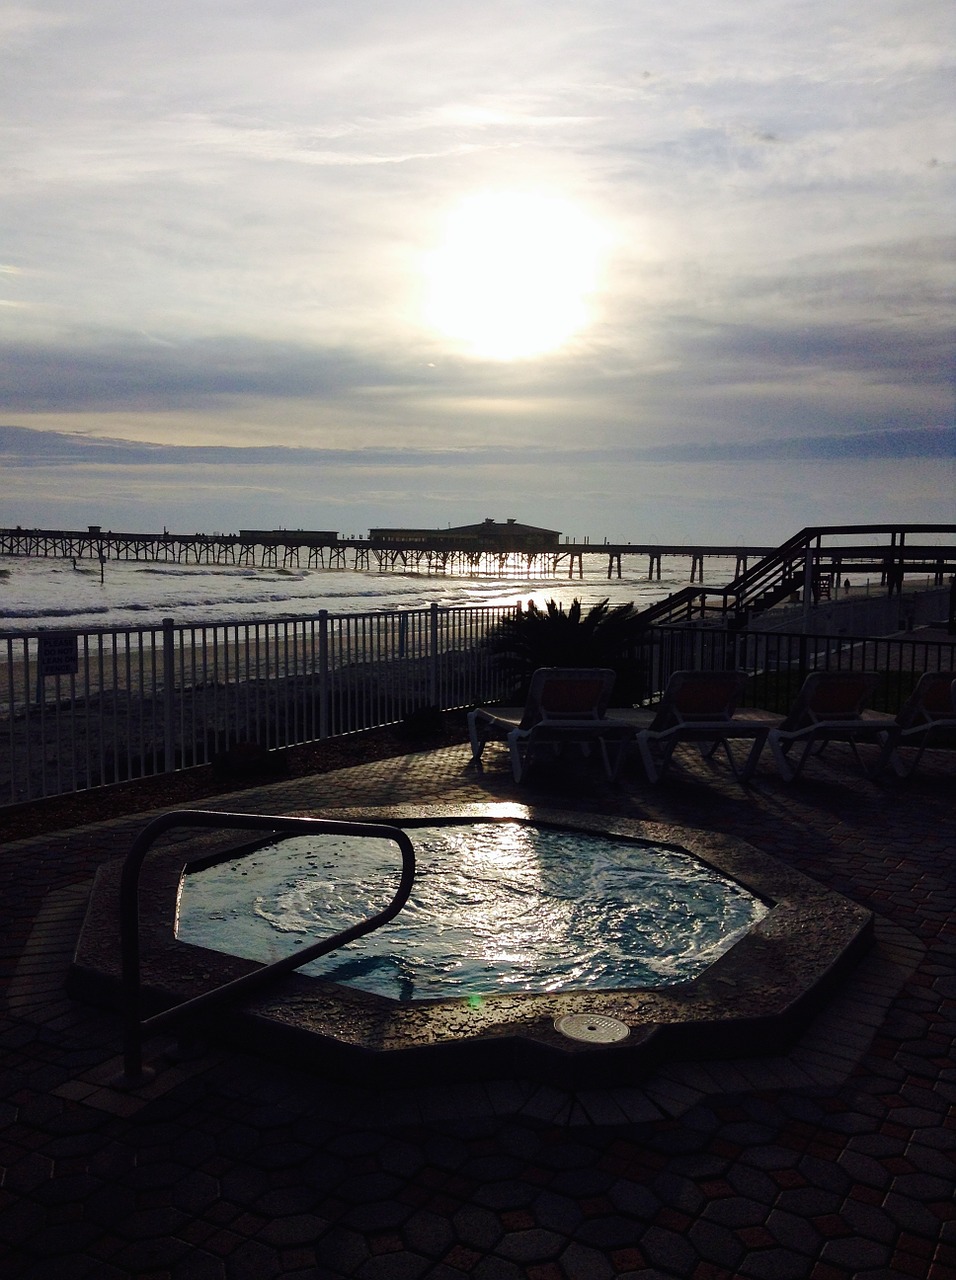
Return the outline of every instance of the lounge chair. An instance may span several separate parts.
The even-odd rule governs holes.
[[[592,668],[540,668],[533,673],[525,707],[478,707],[468,714],[468,723],[473,762],[480,771],[484,743],[494,739],[507,741],[515,782],[521,782],[536,753],[543,747],[554,753],[571,744],[590,749],[596,742],[600,748],[605,771],[610,778],[614,770],[606,745],[606,739],[619,739],[629,732],[628,727],[608,719],[606,713],[615,677],[613,670]]]
[[[639,751],[645,772],[652,783],[658,783],[668,769],[675,748],[682,742],[695,742],[706,759],[722,748],[736,778],[746,782],[753,773],[770,731],[783,718],[757,709],[736,710],[748,677],[745,671],[676,671],[670,678],[656,710],[640,712],[615,712],[616,717],[628,720],[637,731],[633,740]],[[738,764],[729,744],[735,738],[752,739],[753,743],[742,765]]]
[[[859,741],[873,741],[884,745],[883,755],[887,755],[884,735],[896,733],[896,718],[864,708],[879,679],[878,673],[864,672],[819,671],[808,675],[783,723],[769,732],[768,742],[781,776],[788,782],[796,778],[811,755],[819,755],[831,741],[848,742],[863,773],[872,776],[876,770],[867,766],[858,752]],[[802,748],[795,762],[787,758],[793,747]]]
[[[898,777],[908,777],[915,771],[934,731],[942,729],[956,733],[956,676],[951,672],[925,672],[898,715],[894,726],[886,731],[883,737],[883,752],[875,773],[891,764]],[[906,759],[900,754],[900,747],[916,747],[916,754]]]

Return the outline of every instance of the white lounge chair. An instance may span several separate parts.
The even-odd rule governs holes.
[[[668,769],[675,747],[684,742],[696,743],[705,758],[709,758],[720,748],[724,753],[736,778],[746,782],[753,774],[770,730],[782,722],[782,717],[757,709],[736,709],[749,675],[743,671],[687,671],[672,673],[656,711],[615,712],[615,716],[632,724],[636,730],[634,741],[639,751],[645,772],[652,783],[658,783]],[[739,765],[729,745],[734,738],[752,739],[752,745],[743,763]]]
[[[485,742],[496,739],[507,741],[515,780],[521,782],[536,753],[543,748],[554,754],[570,744],[586,749],[598,744],[608,778],[615,772],[607,747],[607,740],[619,740],[629,732],[628,726],[607,718],[606,713],[615,677],[613,670],[597,668],[540,668],[533,673],[525,707],[479,707],[468,713],[468,724],[473,760],[479,771]]]
[[[950,672],[925,672],[897,716],[895,725],[886,730],[883,736],[883,753],[874,773],[891,764],[898,777],[908,777],[915,771],[934,731],[947,730],[956,733],[956,677]],[[915,747],[916,755],[905,758],[900,754],[900,747]]]
[[[885,744],[885,735],[895,733],[896,717],[868,710],[865,706],[879,679],[877,672],[819,671],[808,675],[785,721],[769,733],[768,742],[781,776],[789,782],[799,775],[810,756],[822,753],[831,741],[848,742],[863,772],[870,777],[876,770],[868,767],[858,752],[859,741],[870,741]],[[787,758],[793,747],[802,748],[795,762]]]

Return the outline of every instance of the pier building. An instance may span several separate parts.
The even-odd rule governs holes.
[[[517,551],[538,553],[558,551],[560,542],[561,532],[519,523],[514,517],[498,523],[492,518],[487,518],[480,523],[439,529],[372,528],[369,532],[369,540],[375,544],[424,545],[453,545],[463,550],[512,553]]]
[[[368,541],[379,569],[397,571],[459,573],[474,576],[489,574],[504,576],[516,572],[525,575],[551,576],[557,573],[561,559],[560,532],[519,523],[515,517],[501,523],[488,517],[480,523],[446,528],[371,528]]]

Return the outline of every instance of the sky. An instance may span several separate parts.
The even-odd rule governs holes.
[[[27,0],[0,9],[0,526],[224,532],[253,527],[334,529],[348,535],[384,525],[437,527],[512,517],[580,540],[777,543],[810,524],[956,522],[954,92],[955,10],[950,0],[672,0],[665,6],[640,0],[353,0],[168,0],[152,6],[117,0]]]

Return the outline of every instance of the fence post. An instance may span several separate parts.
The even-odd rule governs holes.
[[[805,633],[809,628],[809,622],[813,599],[814,554],[812,545],[808,541],[805,552],[803,578],[803,628]]]
[[[798,645],[798,678],[799,684],[801,687],[809,674],[808,667],[808,642],[806,633],[805,631],[799,634]]]
[[[175,655],[174,632],[174,619],[165,617],[162,621],[163,638],[162,655],[164,717],[164,771],[168,773],[175,771],[175,684],[174,659]]]
[[[319,701],[319,729],[318,736],[320,740],[329,738],[329,657],[328,610],[320,610],[318,614],[319,633],[318,640],[318,656],[319,666],[318,679]]]
[[[430,606],[430,646],[429,683],[429,701],[431,706],[439,708],[439,645],[438,606],[437,602],[432,602]]]

